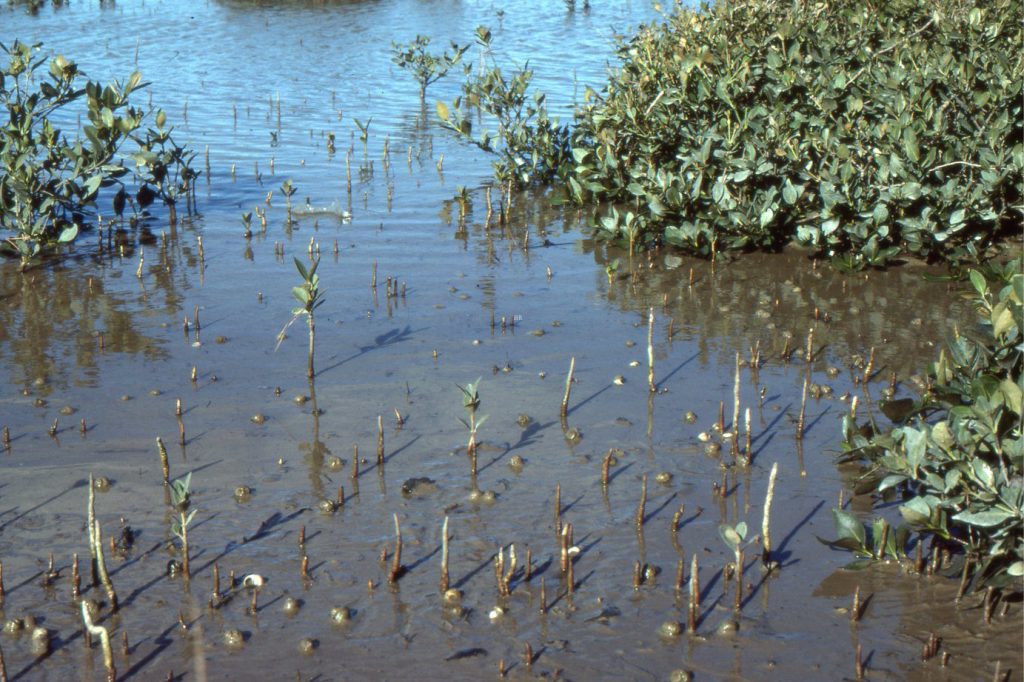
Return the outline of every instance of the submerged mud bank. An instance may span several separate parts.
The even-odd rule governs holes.
[[[882,392],[908,397],[936,345],[968,316],[945,285],[923,281],[921,265],[856,276],[837,275],[797,253],[747,256],[715,265],[662,253],[629,257],[588,240],[579,215],[552,209],[537,197],[515,196],[508,224],[487,221],[484,187],[473,185],[461,220],[453,184],[485,176],[486,168],[419,117],[415,92],[384,81],[343,80],[312,95],[284,91],[281,123],[264,97],[291,76],[253,83],[258,103],[222,63],[191,85],[187,131],[211,148],[212,166],[200,216],[169,229],[156,217],[144,229],[118,224],[85,234],[68,258],[22,274],[9,262],[0,265],[0,421],[11,437],[0,457],[0,560],[3,564],[3,620],[46,629],[47,651],[33,650],[30,626],[0,636],[11,679],[57,679],[104,674],[99,646],[85,647],[81,615],[72,595],[72,555],[78,553],[84,597],[102,602],[96,621],[110,631],[121,678],[229,678],[258,671],[307,679],[478,678],[483,676],[644,679],[821,679],[854,678],[860,664],[869,679],[975,679],[1002,670],[1021,678],[1019,603],[984,624],[978,595],[953,606],[956,581],[886,564],[855,572],[841,570],[853,557],[825,548],[814,536],[831,538],[833,506],[868,513],[870,500],[853,496],[850,474],[834,465],[841,419],[857,396],[860,411],[875,411]],[[320,45],[345,22],[384,24],[394,10],[373,3],[263,15],[216,2],[199,8],[164,2],[167,18],[203,22],[219,40],[241,30]],[[306,261],[318,252],[324,304],[317,312],[316,378],[306,379],[306,329],[297,322],[275,351],[277,334],[292,316],[293,256]],[[741,586],[719,525],[748,524],[747,540],[760,534],[769,470],[779,467],[770,521],[777,572],[761,572],[759,542],[746,546]],[[191,473],[190,580],[184,580],[155,438],[166,443],[171,479]],[[86,511],[89,474],[105,479],[94,495],[119,611],[90,577]],[[289,226],[276,188],[288,177],[298,186],[297,205],[344,207],[352,222],[306,217]],[[353,137],[353,195],[346,193],[344,152],[332,156],[323,145],[326,130],[342,139],[373,114],[367,162]],[[20,31],[54,31],[69,43],[84,7],[13,20]],[[480,377],[475,478],[467,452],[463,386]],[[172,48],[177,32],[157,27],[139,51],[143,61]],[[103,15],[128,34],[156,10],[122,8]],[[566,36],[592,50],[599,9],[584,23],[565,23]],[[244,239],[238,213],[265,208],[269,225]],[[448,518],[450,597],[441,594],[442,527]],[[387,60],[372,41],[350,49],[374,54],[364,73],[387,73]],[[267,44],[235,35],[238,51],[258,60]],[[695,560],[701,600],[690,631],[690,584]],[[504,30],[522,37],[532,26],[508,10]],[[493,19],[490,8],[467,5],[467,26]],[[931,634],[949,656],[920,660]],[[293,56],[278,68],[306,73],[309,59]],[[571,359],[574,379],[564,420],[560,412]],[[864,601],[859,621],[848,614],[858,587]],[[390,168],[381,168],[385,135],[393,149]],[[395,572],[396,518],[401,530],[401,557]]]

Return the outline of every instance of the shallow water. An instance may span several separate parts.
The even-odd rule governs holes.
[[[815,266],[803,254],[749,255],[716,266],[667,254],[628,258],[586,238],[580,217],[528,195],[514,197],[510,226],[484,225],[488,160],[452,140],[420,111],[414,82],[389,64],[389,43],[425,32],[439,46],[491,24],[500,56],[529,61],[563,112],[602,74],[616,32],[656,14],[644,3],[611,3],[569,15],[558,2],[498,4],[465,2],[222,3],[83,3],[31,17],[19,9],[0,10],[3,43],[17,37],[76,58],[94,79],[126,76],[137,61],[185,142],[211,153],[196,215],[170,231],[157,219],[146,232],[87,232],[67,259],[24,274],[0,263],[0,424],[10,427],[11,449],[0,457],[0,552],[6,589],[4,619],[33,615],[53,638],[50,655],[34,658],[25,635],[0,638],[13,679],[99,678],[101,654],[82,646],[81,622],[69,592],[71,553],[88,558],[85,511],[89,473],[112,481],[96,502],[105,537],[116,537],[125,521],[137,534],[131,550],[108,558],[122,609],[101,617],[114,636],[118,672],[135,679],[220,679],[255,673],[311,679],[473,679],[497,674],[500,659],[514,678],[663,679],[678,668],[699,679],[852,679],[858,643],[871,679],[991,679],[996,662],[1021,677],[1019,604],[986,627],[973,598],[954,609],[955,581],[903,575],[896,565],[842,572],[851,556],[826,549],[813,536],[833,537],[831,510],[852,480],[833,464],[848,393],[869,411],[894,372],[903,396],[946,335],[969,320],[943,286],[924,282],[921,265],[849,277]],[[783,568],[767,578],[758,570],[759,545],[749,546],[741,613],[733,611],[735,584],[721,574],[731,556],[718,536],[718,524],[745,521],[759,532],[768,472],[776,461],[780,470],[772,516],[774,546]],[[166,578],[170,536],[155,437],[167,442],[174,478],[193,471],[192,581]],[[306,380],[306,332],[300,320],[275,352],[275,337],[290,318],[293,257],[306,258],[310,237],[321,248],[325,304],[317,313],[315,384]],[[741,371],[740,402],[751,409],[753,463],[735,468],[729,451],[710,457],[698,435],[717,421],[720,401],[731,424],[735,353],[747,360],[758,343],[765,364]],[[674,590],[677,560],[698,555],[702,597],[697,634],[665,639],[658,627],[687,620],[686,593]],[[473,500],[461,395],[456,387],[479,378],[482,415],[476,486],[497,496],[493,503]],[[298,188],[297,204],[351,210],[351,223],[307,216],[288,234],[278,186],[289,177]],[[207,608],[214,562],[228,594],[228,574],[267,576],[255,616],[241,587],[218,609]],[[499,546],[532,552],[533,577],[515,573],[510,597],[499,597],[491,564]],[[560,572],[554,512],[555,484],[577,545],[572,596]],[[441,523],[450,518],[452,584],[463,592],[461,613],[445,610],[438,593]],[[832,397],[809,401],[803,443],[794,438],[806,368],[802,350],[813,327],[812,381],[832,387]],[[373,116],[367,148],[375,172],[359,180],[362,146],[354,139],[352,199],[346,193],[345,156],[356,124]],[[274,189],[267,233],[243,240],[239,214],[261,205]],[[402,525],[404,574],[393,587],[379,553],[394,551],[393,513]],[[576,370],[566,424],[580,439],[568,440],[558,414],[571,356]],[[942,637],[950,665],[919,659],[930,632]],[[856,586],[872,597],[859,625],[844,614]],[[654,312],[654,395],[647,387],[647,314]],[[853,382],[873,347],[876,376],[866,392]],[[452,198],[459,184],[473,190],[464,229]],[[621,451],[606,492],[601,486],[601,460],[611,447]],[[431,477],[437,488],[406,498],[401,485],[414,477]],[[431,87],[427,100],[456,95],[453,76]],[[330,515],[317,509],[344,486],[345,507]],[[634,524],[644,474],[648,477],[643,533]],[[634,589],[636,561],[661,570]],[[353,610],[348,626],[330,624],[334,605]],[[281,612],[286,594],[303,601],[297,616]],[[50,552],[61,575],[41,588]],[[384,426],[384,464],[377,464],[377,416]],[[223,643],[231,627],[246,635],[239,650]],[[181,446],[174,402],[181,399],[186,444]],[[397,278],[405,295],[385,295],[388,276]],[[337,134],[338,154],[326,153],[326,132]],[[302,637],[318,642],[311,655],[298,652]],[[604,266],[616,257],[622,264],[609,282]],[[353,445],[365,460],[353,480]],[[669,524],[685,504],[675,542]],[[251,499],[235,501],[237,486],[250,486]],[[851,507],[868,515],[869,501],[856,497]],[[391,147],[391,167],[383,168],[384,137]],[[541,613],[541,578],[549,607]],[[738,632],[717,632],[732,619]]]

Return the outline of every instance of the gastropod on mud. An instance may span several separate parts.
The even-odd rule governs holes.
[[[613,377],[612,384],[620,386],[627,382],[623,375],[617,375]]]
[[[329,470],[334,471],[338,471],[342,469],[344,465],[344,461],[340,457],[332,455],[327,458],[326,464]]]
[[[318,501],[318,508],[321,513],[327,515],[333,514],[337,509],[337,504],[335,501],[325,498]]]
[[[235,628],[230,628],[224,632],[223,637],[224,644],[228,647],[235,649],[240,648],[244,645],[245,639],[244,634],[239,630]]]
[[[302,638],[299,642],[298,648],[300,653],[304,655],[310,655],[314,653],[318,645],[317,639],[308,638]]]
[[[255,424],[260,425],[265,424],[267,417],[261,413],[255,413],[249,420]]]
[[[40,626],[33,629],[30,636],[30,650],[33,655],[37,657],[41,657],[50,653],[50,632],[45,628]]]
[[[478,489],[474,489],[470,493],[469,497],[470,501],[475,502],[490,504],[494,503],[496,500],[496,494],[493,490],[482,491]]]
[[[282,610],[287,617],[292,617],[298,614],[302,606],[302,602],[294,597],[288,596],[283,599]]]
[[[513,455],[509,460],[508,466],[512,471],[517,473],[521,472],[524,467],[524,459],[519,455]]]
[[[342,606],[332,608],[330,612],[330,618],[333,624],[338,625],[344,625],[351,622],[352,614],[351,610],[347,607]]]
[[[727,619],[720,624],[716,630],[717,634],[722,635],[731,635],[736,633],[739,628],[739,625],[737,621],[731,619]]]
[[[532,422],[532,418],[527,414],[521,413],[517,416],[516,421],[517,425],[522,428],[526,428]]]
[[[673,479],[673,474],[667,471],[663,471],[656,474],[655,479],[656,482],[663,485],[667,485],[671,483]]]
[[[235,487],[234,494],[234,499],[238,502],[246,502],[251,499],[252,491],[249,486],[242,485]]]
[[[105,492],[109,490],[111,486],[111,480],[105,476],[99,476],[94,478],[94,487],[96,491],[101,492]]]
[[[692,411],[687,411],[684,415],[684,421],[689,424],[694,424],[697,420],[697,415]]]
[[[572,443],[578,442],[582,436],[580,431],[576,427],[572,427],[565,431],[564,435],[566,440]]]
[[[681,634],[682,630],[680,623],[673,621],[669,621],[662,624],[659,628],[659,634],[663,637],[673,639],[677,637]]]

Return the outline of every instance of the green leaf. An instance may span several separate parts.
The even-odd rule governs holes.
[[[900,506],[900,513],[908,523],[919,526],[927,526],[930,521],[932,511],[927,502],[922,497],[914,497],[905,504]]]
[[[448,121],[450,117],[450,112],[448,106],[443,102],[439,100],[436,104],[436,111],[439,118],[444,121]]]
[[[865,547],[866,539],[864,527],[859,519],[853,514],[842,509],[834,508],[833,513],[834,521],[837,534],[840,540],[849,539],[856,541],[862,549]]]
[[[1007,511],[1000,509],[994,509],[994,510],[975,512],[967,510],[961,512],[953,516],[953,520],[959,521],[977,527],[987,528],[997,526],[1011,519],[1015,518],[1015,515]]]
[[[903,137],[905,149],[909,158],[916,163],[920,161],[920,154],[918,146],[917,136],[912,127],[907,127],[904,131]]]
[[[726,524],[721,524],[719,527],[719,532],[722,539],[729,548],[735,551],[742,542],[742,538],[735,528]]]
[[[72,224],[62,230],[57,240],[60,243],[68,243],[74,240],[77,236],[79,229],[77,225]]]
[[[972,284],[979,295],[985,298],[988,288],[984,276],[979,272],[973,269],[969,271],[969,277]]]

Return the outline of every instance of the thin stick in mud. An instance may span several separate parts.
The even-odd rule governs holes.
[[[563,422],[567,419],[568,407],[573,379],[575,363],[575,356],[571,357],[570,365],[565,384],[565,388],[560,413]]]
[[[689,589],[688,629],[691,633],[695,633],[697,628],[697,621],[700,604],[700,595],[699,576],[698,555],[694,553],[691,565],[691,571]]]
[[[99,586],[99,579],[98,562],[96,554],[96,528],[95,505],[95,482],[93,474],[90,473],[89,480],[89,489],[87,507],[87,517],[88,533],[90,553],[90,575],[92,588]]]
[[[72,598],[75,602],[80,598],[81,592],[81,579],[79,567],[79,560],[78,553],[73,553],[72,564],[72,573],[71,586]],[[2,582],[0,582],[0,592],[2,592]],[[2,601],[2,594],[0,594],[0,601]]]
[[[647,474],[642,475],[641,490],[641,495],[635,515],[635,526],[638,533],[642,531],[645,519],[645,513],[647,498]]]
[[[440,587],[440,591],[443,595],[449,588],[450,581],[449,576],[449,536],[448,532],[449,522],[449,518],[446,514],[442,528],[442,541]]]
[[[378,414],[377,425],[377,463],[378,467],[382,467],[384,464],[384,437],[382,416]]]
[[[104,553],[102,545],[102,535],[101,526],[98,520],[94,520],[94,536],[96,560],[99,578],[107,594],[110,604],[111,610],[115,613],[118,609],[118,598],[106,567]]]
[[[745,558],[745,550],[740,550],[737,556],[736,569],[736,588],[734,606],[734,611],[739,612],[742,607],[743,585]]]
[[[762,563],[767,570],[772,570],[779,565],[771,559],[772,544],[770,532],[770,517],[771,507],[774,495],[774,489],[778,472],[778,463],[774,462],[770,472],[763,513],[762,524],[762,538],[763,542]]]
[[[115,682],[117,674],[113,658],[113,653],[110,641],[108,630],[104,627],[94,624],[89,610],[89,606],[85,600],[80,604],[83,623],[88,633],[99,638],[103,655],[104,663],[107,673],[107,682]]]
[[[156,439],[161,466],[164,485],[168,485],[170,472],[168,454],[165,446],[161,438],[159,435]]]
[[[395,584],[405,570],[401,564],[402,542],[401,530],[398,518],[397,513],[393,513],[393,517],[396,537],[394,554],[393,554],[391,567],[388,574],[388,583]]]
[[[657,391],[657,388],[654,377],[654,360],[653,337],[653,333],[655,317],[653,307],[649,307],[648,318],[647,352],[648,362],[648,381],[649,391],[653,393]]]
[[[738,446],[740,408],[740,383],[741,357],[739,352],[736,352],[735,357],[734,391],[733,394],[734,399],[733,404],[734,409],[731,429],[733,436],[733,450],[735,454]]]
[[[804,433],[806,410],[806,404],[810,381],[810,373],[809,371],[805,374],[802,392],[800,412],[798,418],[796,430],[796,438],[798,441],[803,439]]]

